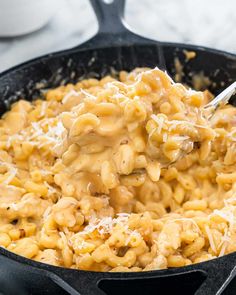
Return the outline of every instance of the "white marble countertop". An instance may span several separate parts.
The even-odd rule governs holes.
[[[163,41],[183,42],[212,47],[236,53],[236,32],[235,28],[236,22],[236,0],[230,0],[139,0],[127,0],[125,19],[129,26],[139,34]],[[95,17],[88,0],[58,0],[58,5],[53,18],[45,27],[38,31],[25,36],[13,38],[0,38],[0,72],[22,62],[47,53],[73,47],[86,40],[96,32],[97,28]]]

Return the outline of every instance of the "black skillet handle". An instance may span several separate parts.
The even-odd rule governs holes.
[[[90,2],[96,15],[98,23],[99,29],[98,27],[98,31],[100,34],[105,33],[122,34],[126,32],[127,30],[124,24],[124,18],[125,0],[90,0]]]
[[[84,43],[74,48],[76,51],[79,50],[97,49],[107,47],[115,47],[128,46],[132,47],[134,45],[155,45],[157,50],[158,64],[159,67],[164,70],[166,69],[166,65],[161,42],[143,37],[135,33],[128,29],[126,25],[124,20],[125,0],[89,0],[95,13],[98,23],[98,31],[96,35]]]
[[[135,43],[148,44],[152,43],[156,45],[160,43],[140,36],[130,31],[127,27],[125,23],[124,18],[125,0],[89,0],[95,13],[98,23],[98,31],[96,35],[84,43],[75,48],[78,49],[90,49],[115,46],[126,45],[131,45]]]
[[[52,271],[48,272],[48,276],[58,285],[69,294],[74,295],[106,295],[102,290],[98,288],[98,285],[99,281],[103,276],[103,274],[94,272],[79,271],[71,269],[58,268],[59,269]]]
[[[205,263],[200,264],[200,269],[206,273],[206,278],[204,281],[195,293],[194,295],[218,295],[223,294],[223,292],[233,278],[235,277],[236,273],[236,253],[233,253],[228,255],[221,257],[220,258],[211,260]]]

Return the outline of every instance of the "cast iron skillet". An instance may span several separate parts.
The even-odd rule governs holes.
[[[99,30],[95,37],[75,48],[38,58],[6,71],[0,75],[0,109],[2,113],[8,109],[11,103],[22,97],[29,99],[36,97],[46,88],[69,82],[75,82],[78,77],[82,78],[94,76],[99,77],[116,70],[131,70],[138,66],[142,66],[166,68],[170,74],[174,74],[174,60],[177,56],[184,65],[184,82],[191,84],[192,75],[201,71],[214,82],[209,88],[216,94],[236,78],[236,56],[228,53],[202,47],[180,44],[158,42],[141,37],[129,31],[123,23],[123,16],[124,0],[115,0],[110,4],[106,4],[101,0],[90,0],[95,11],[99,24]],[[210,295],[221,294],[236,273],[236,253],[221,257],[207,262],[180,268],[137,273],[103,273],[75,270],[51,266],[24,258],[0,248],[0,288],[6,295],[25,294],[59,294],[88,295],[145,294],[151,295],[156,294],[185,294]],[[192,50],[196,52],[197,56],[189,62],[185,61],[183,50]]]

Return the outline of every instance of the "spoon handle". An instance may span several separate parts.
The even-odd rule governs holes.
[[[205,104],[204,109],[211,109],[213,112],[220,106],[227,104],[229,100],[236,92],[236,81],[233,83],[224,90],[218,95],[210,102],[206,105]]]

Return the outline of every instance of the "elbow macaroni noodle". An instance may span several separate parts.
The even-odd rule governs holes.
[[[39,99],[32,102],[21,100],[12,105],[11,110],[3,115],[0,122],[0,246],[31,259],[59,266],[94,271],[142,271],[184,266],[218,257],[236,250],[236,108],[229,105],[220,108],[210,121],[206,121],[202,107],[212,98],[209,92],[197,92],[172,81],[168,75],[156,68],[152,70],[138,68],[130,73],[122,71],[118,80],[107,76],[100,80],[90,79],[49,90],[44,101]]]

